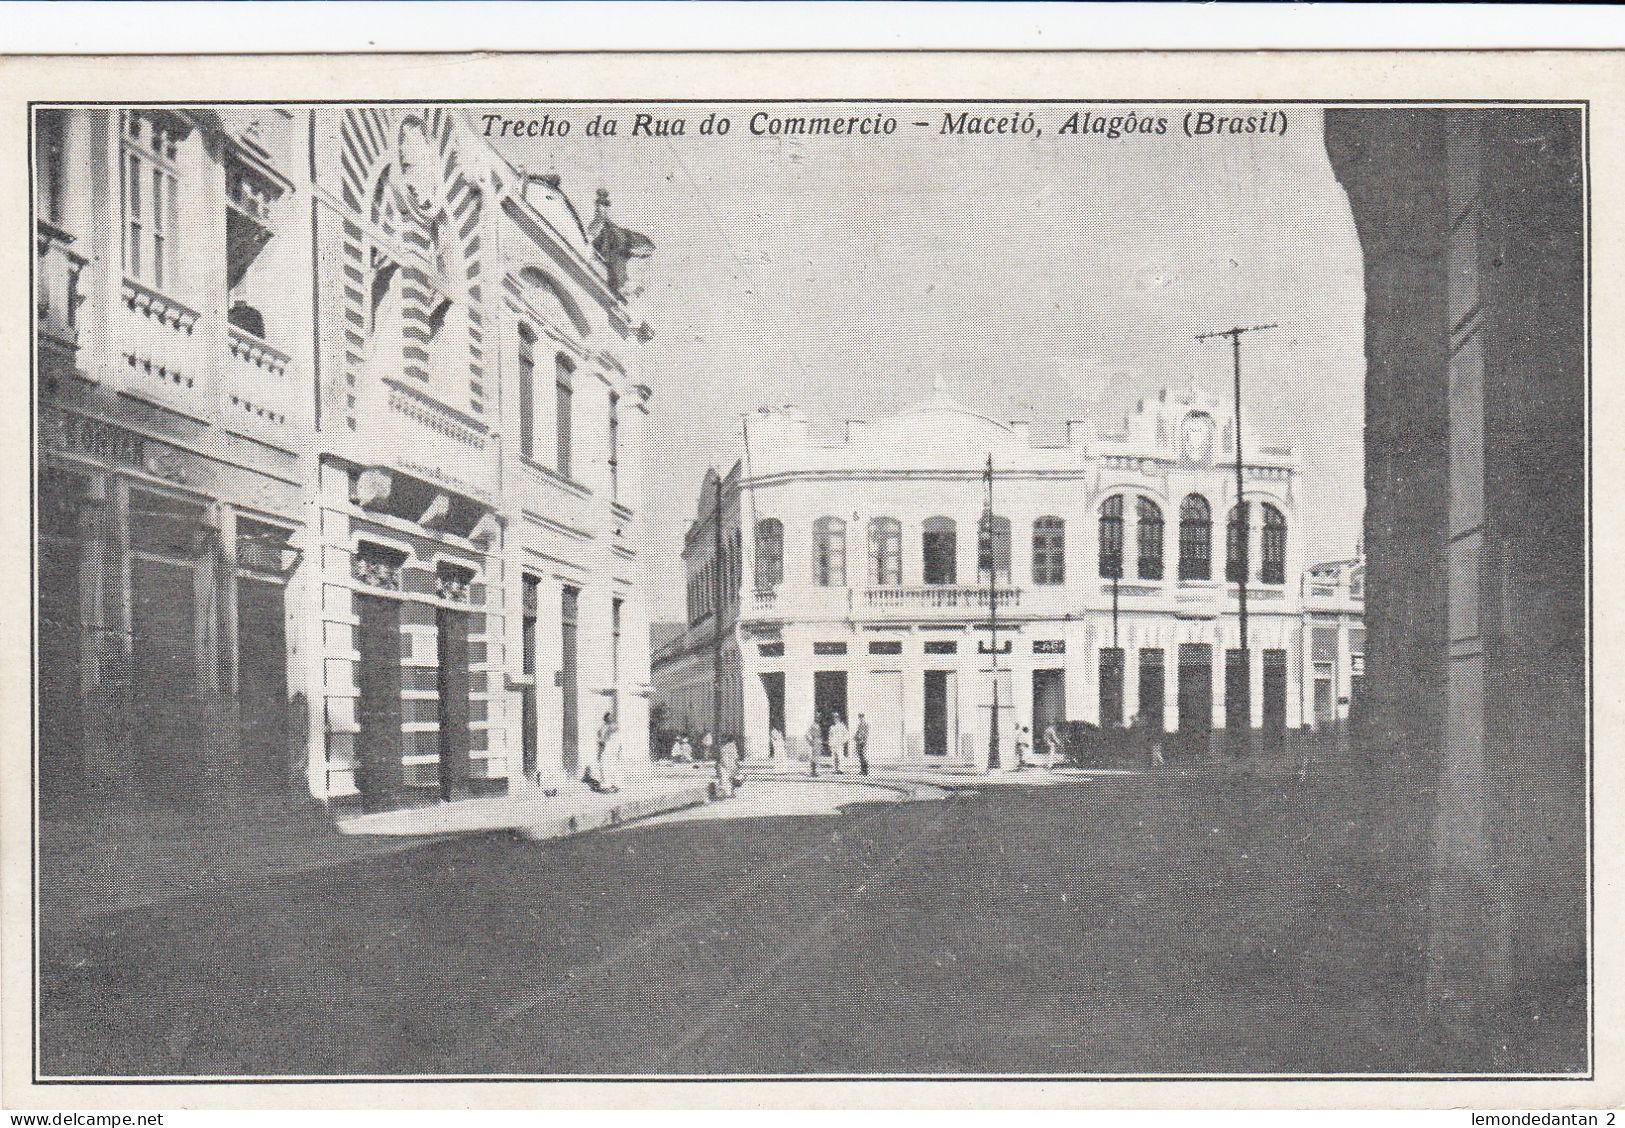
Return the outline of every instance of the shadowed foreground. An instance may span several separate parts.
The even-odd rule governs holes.
[[[837,816],[682,822],[541,845],[499,836],[448,842],[313,873],[106,916],[77,932],[47,937],[41,1015],[45,1074],[891,1073],[1378,1072],[1584,1068],[1583,1013],[1577,985],[1557,987],[1539,1040],[1493,1053],[1436,1042],[1419,1005],[1426,875],[1416,852],[1420,811],[1359,781],[1297,783],[1229,778],[1114,778],[1036,789],[989,790],[931,802],[862,805]]]

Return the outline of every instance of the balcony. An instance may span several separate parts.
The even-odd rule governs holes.
[[[88,260],[71,249],[74,237],[41,220],[37,230],[37,330],[42,344],[53,345],[71,354],[76,353],[79,343],[78,309],[84,300],[79,288],[79,278]]]
[[[985,586],[926,585],[915,587],[882,587],[866,589],[863,593],[865,606],[872,612],[891,613],[911,613],[929,611],[946,611],[984,615],[990,611],[991,591]],[[1016,608],[1021,604],[1022,588],[1005,587],[997,590],[997,603],[1000,608]]]
[[[290,358],[258,336],[236,325],[228,325],[226,376],[221,407],[223,425],[229,430],[283,449],[292,449],[297,411],[297,399],[294,380],[289,374]]]

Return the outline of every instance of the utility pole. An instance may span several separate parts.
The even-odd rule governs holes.
[[[1244,705],[1247,713],[1242,719],[1242,732],[1249,732],[1251,727],[1251,663],[1248,634],[1248,590],[1250,522],[1247,504],[1244,499],[1244,461],[1242,433],[1240,339],[1242,334],[1278,328],[1276,323],[1201,333],[1196,336],[1198,342],[1228,336],[1232,345],[1233,369],[1233,412],[1235,432],[1235,471],[1236,505],[1241,527],[1239,533],[1238,553],[1240,566],[1238,581],[1238,614],[1239,640],[1244,666]],[[1227,700],[1226,707],[1228,717],[1230,705]]]
[[[722,626],[726,577],[724,575],[722,516],[723,483],[720,474],[716,481],[714,493],[714,553],[713,576],[714,601],[713,624],[713,654],[714,676],[712,730],[714,750],[719,757],[724,737],[721,728],[721,719],[723,692],[722,655]]]
[[[988,766],[991,771],[1000,767],[1000,707],[998,622],[997,613],[997,568],[993,502],[993,460],[989,452],[984,475],[986,490],[982,535],[985,540],[989,579],[989,617],[992,682]]]

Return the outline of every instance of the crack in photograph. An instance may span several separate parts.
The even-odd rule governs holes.
[[[1591,1074],[1587,106],[1583,103],[766,102],[35,102],[29,109],[34,249],[35,1077],[40,1083],[203,1079],[1585,1077]]]

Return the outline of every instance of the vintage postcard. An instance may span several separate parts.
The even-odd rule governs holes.
[[[1607,690],[1614,450],[1605,441],[1620,340],[1625,79],[1609,54],[931,55],[25,58],[0,62],[6,390],[5,1099],[8,1106],[867,1104],[1608,1107],[1620,1100],[1609,966],[1618,703]]]

